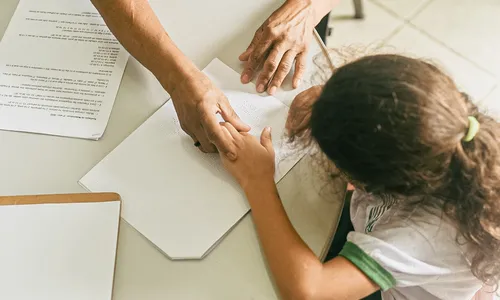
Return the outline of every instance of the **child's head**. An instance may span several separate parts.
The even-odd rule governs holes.
[[[457,222],[460,231],[468,241],[480,246],[480,252],[473,262],[473,272],[481,279],[497,279],[500,272],[500,251],[494,248],[499,246],[500,202],[500,125],[491,118],[480,113],[467,96],[459,91],[451,78],[432,65],[423,61],[396,55],[376,55],[365,57],[340,67],[326,84],[319,99],[313,105],[309,124],[310,136],[334,164],[355,185],[373,193],[409,195],[430,195],[444,200],[446,213]],[[469,129],[469,116],[476,117],[481,127],[471,142],[463,141]]]

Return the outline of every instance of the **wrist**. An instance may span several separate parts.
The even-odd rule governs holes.
[[[299,5],[311,10],[311,17],[315,26],[322,20],[322,18],[326,15],[338,4],[339,0],[286,0],[286,4]]]
[[[307,11],[310,19],[314,25],[314,26],[318,24],[321,19],[321,18],[317,20],[317,8],[316,1],[314,0],[286,0],[284,5],[289,5],[300,11]]]
[[[261,178],[253,180],[250,180],[243,183],[241,185],[248,199],[252,198],[256,195],[260,195],[265,194],[277,192],[276,185],[273,177],[268,177],[264,178]]]
[[[188,59],[177,47],[173,46],[173,49],[167,49],[166,51],[169,55],[164,58],[161,63],[159,63],[153,73],[165,90],[171,95],[182,85],[190,82],[195,75],[200,72],[193,62]]]
[[[156,76],[159,81],[165,90],[172,96],[177,91],[182,89],[182,87],[190,83],[199,71],[194,65],[190,67],[190,62],[187,60],[185,65],[176,65],[171,69],[167,72],[161,72],[165,74],[160,74]]]

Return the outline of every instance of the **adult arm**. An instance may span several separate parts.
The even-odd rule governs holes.
[[[231,107],[227,99],[223,94],[175,45],[154,13],[147,0],[91,0],[101,15],[111,31],[132,56],[152,72],[166,90],[171,96],[183,130],[192,137],[193,141],[201,143],[200,150],[207,152],[217,151],[214,145],[229,156],[235,158],[235,148],[223,134],[221,127],[216,117],[217,113],[221,114],[224,119],[232,124],[240,131],[248,131],[249,127],[242,122]]]

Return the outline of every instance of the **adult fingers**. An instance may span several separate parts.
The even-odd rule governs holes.
[[[201,114],[200,118],[201,124],[204,130],[206,137],[210,142],[216,146],[219,151],[225,154],[228,158],[232,160],[236,159],[236,154],[235,147],[232,140],[228,139],[221,127],[214,112],[206,111]],[[202,142],[200,142],[204,146]]]
[[[242,83],[246,83],[250,82],[262,64],[265,58],[265,55],[269,50],[272,44],[272,40],[264,37],[259,40],[259,43],[255,46],[248,59],[244,70],[242,74]]]
[[[246,50],[241,54],[240,53],[239,60],[242,61],[247,61],[249,58],[251,53],[260,40],[262,36],[263,32],[263,25],[256,30],[256,31],[252,40]]]
[[[296,55],[293,51],[289,50],[284,55],[279,64],[279,66],[273,77],[270,84],[269,83],[268,94],[273,95],[278,87],[280,87],[288,73],[289,73],[292,67]]]
[[[293,88],[297,88],[300,84],[302,78],[306,70],[307,54],[306,52],[303,52],[298,55],[297,55],[295,63],[295,72],[293,78],[292,84]]]
[[[190,136],[193,141],[194,146],[199,148],[201,147],[201,143],[198,140],[195,135],[191,133],[191,132],[184,129],[183,130],[184,132]],[[200,150],[202,150],[201,148]]]
[[[261,93],[265,91],[273,76],[278,68],[283,57],[286,51],[280,49],[282,48],[278,44],[270,51],[264,63],[263,68],[257,80],[257,92]]]
[[[193,140],[194,140],[199,143],[198,149],[199,148],[202,152],[209,153],[213,153],[218,152],[216,148],[210,141],[207,137],[205,132],[201,124],[192,132],[194,132],[194,136]]]
[[[226,136],[226,138],[231,139],[233,139],[234,140],[231,134],[227,128],[225,127],[225,123],[227,122],[220,122],[220,124],[222,128],[222,130]]]
[[[224,128],[226,129],[234,140],[237,141],[241,139],[241,135],[238,131],[231,123],[226,122],[224,123],[223,124]]]
[[[237,131],[247,132],[251,129],[250,126],[243,122],[239,117],[234,110],[229,104],[230,103],[224,103],[219,105],[220,107],[220,112],[223,119],[227,122],[231,123]]]

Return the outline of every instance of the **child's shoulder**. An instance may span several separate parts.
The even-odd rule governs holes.
[[[468,257],[467,253],[471,250],[467,244],[457,242],[458,232],[455,223],[446,216],[440,207],[440,199],[420,199],[416,197],[405,199],[400,197],[388,196],[381,197],[358,192],[353,195],[351,206],[351,217],[356,233],[365,235],[367,240],[373,239],[374,244],[378,241],[396,248],[414,257],[425,261],[437,259],[441,257],[454,257],[461,262]],[[434,201],[435,206],[421,205],[425,201]],[[413,205],[406,205],[409,203],[416,203]]]
[[[428,292],[440,298],[447,299],[457,299],[459,294],[474,294],[481,285],[479,281],[470,270],[470,262],[468,258],[471,250],[467,244],[457,242],[457,227],[448,219],[444,215],[440,209],[425,207],[416,205],[410,209],[402,207],[400,203],[401,199],[390,197],[377,197],[369,194],[355,193],[351,201],[351,218],[356,231],[349,233],[347,240],[366,256],[375,261],[394,278],[397,287],[421,286]],[[420,199],[403,199],[416,201]]]

